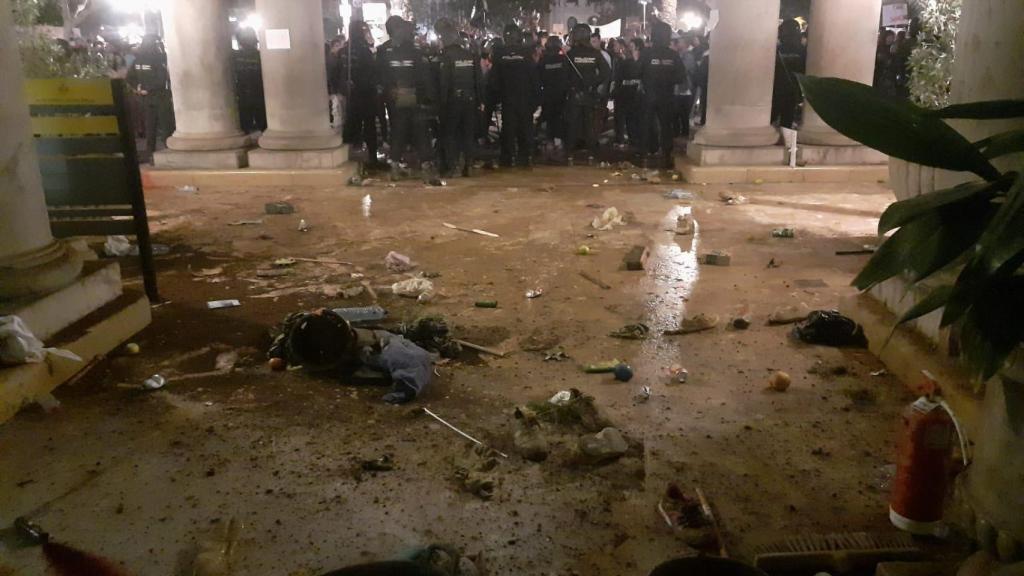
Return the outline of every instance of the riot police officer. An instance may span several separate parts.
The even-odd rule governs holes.
[[[443,47],[440,59],[440,76],[439,104],[446,173],[453,172],[458,163],[460,152],[464,159],[463,176],[469,176],[474,158],[474,143],[476,131],[476,120],[482,98],[482,76],[479,58],[462,45],[462,41],[455,27],[448,20],[438,22],[438,30]]]
[[[625,44],[626,52],[615,68],[612,95],[614,104],[615,135],[617,144],[625,144],[627,138],[633,146],[640,145],[640,136],[638,128],[639,111],[640,64],[639,55],[643,47],[643,40],[635,37],[633,41]]]
[[[577,24],[571,33],[572,47],[566,56],[570,66],[568,106],[568,129],[566,147],[569,163],[572,164],[574,150],[579,139],[585,139],[589,160],[593,160],[597,152],[597,133],[595,127],[595,119],[598,105],[603,101],[599,93],[600,89],[610,78],[611,70],[602,53],[591,45],[591,30],[587,24]]]
[[[672,168],[673,164],[672,152],[674,136],[672,126],[675,112],[674,99],[674,86],[685,81],[686,72],[681,58],[670,46],[672,32],[670,26],[664,22],[656,21],[652,27],[652,46],[641,53],[641,84],[643,92],[643,152],[646,153],[654,149],[656,141],[653,129],[656,125],[660,141],[661,165],[665,168]],[[645,156],[644,161],[645,167],[648,162]]]
[[[127,75],[127,83],[141,99],[143,111],[146,149],[141,158],[145,163],[151,161],[157,145],[158,134],[165,131],[168,125],[170,91],[166,57],[156,36],[149,34],[144,37],[135,60]]]
[[[401,171],[401,162],[409,158],[405,155],[411,146],[421,166],[424,181],[431,184],[440,184],[434,171],[428,122],[437,97],[432,91],[433,83],[430,77],[430,64],[423,53],[414,43],[414,30],[411,23],[403,21],[392,40],[393,46],[383,55],[381,84],[391,117],[391,141],[390,160],[392,177],[397,179]]]
[[[232,64],[234,75],[241,129],[247,133],[266,131],[267,123],[260,53],[256,34],[251,28],[241,28],[237,35],[239,50],[233,52]]]
[[[545,127],[545,134],[548,141],[553,143],[557,149],[565,137],[565,124],[564,120],[565,104],[567,97],[570,68],[562,51],[562,42],[559,36],[549,36],[546,43],[544,54],[540,62],[541,96],[542,105],[541,120]]]
[[[528,166],[532,164],[532,117],[536,104],[538,85],[536,64],[532,57],[532,49],[524,46],[522,34],[515,24],[508,24],[505,29],[505,47],[495,54],[494,66],[490,74],[490,81],[501,105],[502,123],[500,138],[501,142],[500,162],[503,166],[512,166],[514,158],[520,166]]]
[[[339,80],[343,86],[342,92],[347,97],[345,133],[352,144],[365,144],[368,165],[376,165],[378,142],[377,138],[376,119],[378,110],[377,93],[377,65],[371,48],[373,41],[369,27],[364,21],[353,21],[350,26],[350,44],[341,55],[341,71]]]

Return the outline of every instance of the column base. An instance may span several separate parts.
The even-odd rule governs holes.
[[[804,125],[798,132],[797,140],[800,145],[844,146],[860,146],[859,143],[843,135],[826,125],[820,126],[808,126]]]
[[[33,295],[46,294],[68,285],[77,278],[82,268],[82,260],[64,242],[57,240],[46,246],[27,254],[23,254],[0,261],[0,301],[9,300]]]
[[[236,148],[228,150],[188,151],[167,149],[153,153],[154,166],[163,169],[179,169],[188,168],[211,169],[234,169],[248,167],[247,148]]]
[[[690,143],[687,147],[687,156],[698,166],[712,165],[733,166],[768,165],[783,165],[786,160],[786,149],[782,146],[760,146],[738,147],[714,146],[695,142]]]
[[[694,143],[710,146],[737,147],[752,147],[773,146],[779,142],[780,136],[778,129],[771,125],[733,128],[717,128],[706,125],[695,134]]]
[[[250,136],[240,131],[229,134],[191,134],[176,132],[166,140],[167,149],[177,151],[218,151],[243,148],[253,145]]]
[[[346,145],[324,150],[277,150],[257,149],[249,152],[248,159],[250,168],[279,170],[286,169],[303,169],[336,168],[342,166],[348,159],[349,146]]]
[[[266,150],[293,151],[325,150],[334,149],[342,145],[342,138],[339,132],[332,130],[327,130],[316,132],[296,132],[268,129],[261,136],[258,143],[260,148]]]
[[[806,165],[873,165],[886,164],[888,160],[888,155],[862,145],[844,146],[804,145],[798,144],[797,153],[798,163]]]

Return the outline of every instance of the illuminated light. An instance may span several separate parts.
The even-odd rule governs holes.
[[[140,42],[145,34],[145,27],[135,23],[118,27],[117,30],[119,36],[130,43],[135,44]]]
[[[109,6],[116,11],[126,13],[137,13],[149,11],[160,11],[163,5],[163,0],[106,0]]]
[[[240,27],[244,28],[248,28],[258,32],[263,28],[263,21],[261,16],[255,13],[251,13],[239,22]]]
[[[343,0],[339,5],[339,15],[346,23],[350,21],[352,12],[352,6],[348,0]]]
[[[699,28],[704,24],[704,20],[702,16],[694,12],[687,11],[683,13],[679,20],[685,31],[691,30]]]

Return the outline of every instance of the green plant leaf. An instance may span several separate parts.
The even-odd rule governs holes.
[[[996,374],[1004,365],[1008,357],[1024,341],[1024,322],[1017,321],[1024,317],[1024,276],[1010,276],[991,283],[975,296],[973,304],[965,316],[961,328],[962,359],[972,374],[986,380]]]
[[[979,241],[979,255],[987,270],[993,272],[1002,267],[1009,261],[1019,254],[1024,251],[1024,176],[1017,175],[1016,180],[1007,195],[1006,200],[998,209]]]
[[[935,289],[924,298],[919,301],[912,307],[901,315],[897,322],[898,325],[914,320],[945,306],[953,292],[953,285],[945,285]]]
[[[904,101],[893,99],[866,85],[840,78],[823,78],[800,75],[799,79],[805,95],[817,114],[831,127],[849,138],[889,155],[914,163],[956,171],[971,171],[988,180],[998,179],[1001,175],[976,148],[958,132],[937,116],[929,115],[924,110]]]
[[[951,204],[965,201],[977,195],[989,198],[998,191],[1008,189],[1011,183],[1008,179],[992,182],[978,181],[961,184],[951,188],[924,194],[905,200],[893,203],[888,207],[880,218],[878,232],[884,234],[932,211]]]
[[[997,134],[979,141],[975,142],[975,146],[980,149],[987,158],[995,158],[1006,155],[1020,152],[1024,152],[1024,129],[1018,129]]]
[[[906,223],[884,242],[854,280],[853,285],[862,290],[901,273],[908,272],[910,281],[915,282],[951,264],[976,244],[997,207],[984,196],[976,195],[958,202],[938,207]]]
[[[929,111],[928,114],[941,118],[986,119],[1000,119],[1024,117],[1024,100],[1017,100],[1008,99],[1002,100],[984,101],[950,105],[935,111]]]

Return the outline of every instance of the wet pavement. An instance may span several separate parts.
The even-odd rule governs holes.
[[[148,195],[155,240],[172,247],[158,262],[164,304],[154,309],[154,324],[137,338],[142,354],[109,358],[74,385],[56,391],[63,408],[49,414],[30,408],[0,429],[0,529],[27,513],[59,540],[111,558],[135,574],[177,574],[188,567],[196,540],[217,520],[245,521],[235,563],[237,574],[316,574],[357,562],[394,557],[418,545],[445,541],[476,557],[485,574],[646,574],[656,563],[693,551],[660,518],[655,507],[668,481],[702,488],[720,517],[730,554],[743,558],[771,538],[807,532],[887,529],[886,480],[896,415],[908,398],[897,380],[869,375],[882,366],[865,351],[806,346],[788,338],[789,326],[766,326],[767,315],[778,306],[806,303],[811,308],[834,308],[866,256],[836,256],[833,252],[873,242],[877,218],[893,197],[883,184],[785,184],[698,186],[668,181],[655,186],[609,168],[540,168],[486,173],[433,190],[413,182],[327,189],[157,190]],[[426,313],[444,315],[463,339],[509,353],[503,358],[472,353],[438,367],[439,378],[419,400],[399,408],[381,403],[382,388],[348,386],[294,372],[272,373],[263,364],[269,329],[292,310],[373,304],[368,292],[343,301],[341,291],[366,282],[397,323]],[[553,448],[546,462],[532,464],[515,455],[513,408],[570,388],[582,390],[637,447],[614,464],[585,465],[575,455],[577,434],[552,424],[543,429]],[[497,461],[495,497],[487,502],[463,490],[456,473],[471,445],[415,409],[423,405],[511,458]],[[427,304],[390,295],[387,287],[404,276],[386,271],[383,257],[392,250],[411,256],[419,271],[435,273],[436,296]],[[630,362],[636,376],[628,383],[582,372],[580,365],[614,358]],[[660,334],[698,311],[722,317],[715,330],[675,337]],[[38,549],[5,549],[2,561],[26,574],[42,573]],[[297,262],[284,277],[256,276],[282,256],[340,261],[354,265]],[[634,244],[650,247],[646,271],[625,271],[622,258]],[[651,327],[649,339],[636,341],[609,338],[607,333],[638,321]],[[589,223],[611,206],[626,215],[626,224],[598,232]],[[390,472],[364,472],[358,462],[391,453],[397,466]],[[731,312],[749,305],[754,321],[747,331],[724,327]],[[537,342],[564,349],[570,360],[545,363],[543,353],[524,350]],[[778,369],[793,375],[786,393],[766,391],[768,377]],[[714,249],[731,253],[729,267],[698,264],[698,256]],[[170,377],[165,389],[147,393],[135,387],[154,372]],[[264,215],[264,203],[281,199],[296,205],[294,215]],[[688,212],[697,223],[693,235],[675,235],[676,217]],[[217,356],[238,353],[234,370],[212,374]],[[206,310],[207,300],[239,298],[239,308]],[[673,187],[695,192],[693,202],[662,198]],[[723,190],[747,197],[745,205],[726,205],[718,199]],[[498,234],[498,238],[443,227],[444,222]],[[124,260],[129,285],[139,286],[133,261]],[[797,230],[793,239],[771,237],[778,226]],[[670,376],[673,366],[689,371],[686,384]],[[498,300],[497,309],[474,308],[477,300]],[[633,400],[644,385],[652,388],[649,401]],[[611,286],[606,290],[580,276],[582,271]],[[526,292],[539,287],[544,296],[528,300]],[[814,369],[818,362],[843,370]]]

